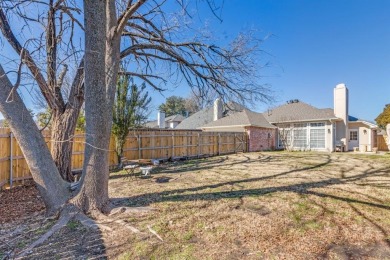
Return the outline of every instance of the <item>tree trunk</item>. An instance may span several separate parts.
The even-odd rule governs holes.
[[[5,102],[12,88],[12,85],[0,64],[0,101],[0,110],[7,120],[18,142],[34,180],[46,206],[47,214],[54,214],[69,198],[70,194],[67,183],[61,179],[55,164],[51,156],[48,148],[38,128],[16,90],[13,92],[11,102]]]
[[[73,137],[75,130],[80,109],[76,107],[69,107],[62,113],[58,113],[57,111],[53,111],[52,119],[51,138],[51,153],[54,161],[63,179],[69,182],[73,182],[72,167],[72,159]]]
[[[106,78],[106,66],[111,65],[106,63],[106,26],[106,1],[100,0],[84,0],[85,40],[85,88],[86,141],[82,181],[83,184],[79,193],[73,201],[82,208],[84,212],[90,213],[99,212],[105,212],[109,211],[108,184],[109,171],[108,158],[108,151],[109,147],[112,115],[112,107],[107,99]]]
[[[75,76],[68,99],[68,101],[63,111],[53,110],[52,120],[51,141],[51,154],[63,179],[67,181],[73,181],[73,176],[71,173],[71,165],[73,142],[73,137],[77,124],[78,117],[84,100],[84,87],[83,83],[84,73],[84,57],[80,62],[80,63]]]
[[[122,155],[123,157],[123,147],[125,143],[126,137],[124,139],[123,137],[120,133],[118,136],[115,136],[115,151],[117,156],[118,164],[118,168],[121,169],[123,168]]]

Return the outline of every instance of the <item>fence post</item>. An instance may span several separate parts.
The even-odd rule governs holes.
[[[10,188],[12,188],[13,184],[13,134],[14,133],[10,132]]]
[[[175,141],[174,132],[172,132],[172,160],[174,158],[175,152]]]
[[[234,135],[234,153],[237,153],[236,146],[236,132]]]
[[[138,143],[138,156],[139,158],[137,159],[141,159],[141,137],[139,133],[138,133],[137,137]]]
[[[221,136],[219,132],[218,134],[218,138],[217,142],[218,148],[218,155],[220,155],[220,138]]]
[[[197,139],[198,143],[198,148],[197,151],[198,149],[197,155],[199,159],[200,153],[200,133],[198,133],[198,141]]]

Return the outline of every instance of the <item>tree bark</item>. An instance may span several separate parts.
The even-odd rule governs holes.
[[[70,193],[68,189],[68,184],[62,180],[54,163],[44,139],[26,107],[17,92],[14,90],[12,102],[4,102],[7,98],[13,87],[0,64],[0,98],[3,102],[0,102],[0,110],[9,123],[11,129],[17,140],[28,165],[31,173],[39,191],[43,198],[46,208],[47,214],[54,214],[69,199]]]
[[[81,108],[84,102],[84,86],[83,82],[84,74],[84,58],[82,58],[72,84],[71,90],[64,110],[53,109],[51,137],[51,154],[63,179],[69,181],[73,181],[73,177],[71,173],[71,165],[73,142],[73,136],[76,128],[78,116],[79,116]]]
[[[106,78],[106,47],[107,38],[106,33],[107,20],[106,15],[106,1],[102,0],[84,0],[85,42],[85,90],[86,139],[86,147],[85,149],[82,182],[83,184],[79,193],[73,200],[75,204],[82,208],[85,213],[104,212],[109,212],[108,184],[109,171],[108,158],[112,113],[112,107],[107,99]]]
[[[72,159],[73,137],[75,130],[80,109],[79,107],[69,107],[62,113],[56,112],[58,111],[53,111],[52,119],[51,134],[51,153],[54,161],[63,179],[69,182],[73,182],[72,167]]]

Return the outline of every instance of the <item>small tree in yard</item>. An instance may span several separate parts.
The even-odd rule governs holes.
[[[383,110],[383,112],[379,115],[378,116],[375,120],[379,127],[385,129],[387,124],[390,124],[390,104],[387,104]]]
[[[115,151],[117,156],[119,168],[122,168],[122,162],[121,158],[123,154],[123,147],[126,141],[126,138],[129,132],[130,128],[135,128],[141,126],[146,120],[149,114],[149,106],[151,101],[148,92],[144,92],[147,85],[143,84],[139,87],[133,83],[129,75],[121,75],[118,79],[116,94],[113,112],[113,118],[112,133],[115,139]]]

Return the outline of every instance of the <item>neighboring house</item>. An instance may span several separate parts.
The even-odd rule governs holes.
[[[293,100],[284,105],[275,108],[262,114],[268,121],[279,128],[277,142],[277,147],[281,149],[287,146],[295,150],[313,150],[324,151],[349,150],[359,149],[361,151],[371,151],[375,144],[377,126],[367,121],[358,119],[348,115],[348,90],[344,84],[338,84],[334,90],[334,109],[327,108],[325,109],[319,109],[298,100]]]
[[[164,113],[160,112],[159,111],[158,118],[162,117],[161,118],[160,123],[159,125],[159,120],[150,121],[146,123],[145,122],[145,127],[150,128],[161,128],[168,129],[166,128],[172,129],[176,128],[178,124],[180,124],[185,118],[185,117],[179,114],[166,117],[164,115],[164,119],[162,118]],[[162,125],[162,121],[163,119],[164,123]]]
[[[277,128],[266,120],[262,114],[251,111],[245,108],[242,112],[238,112],[234,113],[222,118],[211,122],[201,127],[202,131],[230,132],[247,132],[248,136],[248,151],[274,150],[277,133]]]
[[[213,121],[217,120],[221,118],[237,112],[243,111],[246,108],[234,102],[229,102],[224,105],[220,99],[216,99],[213,106],[211,106],[199,111],[184,119],[177,127],[177,129],[198,129],[207,124]]]

